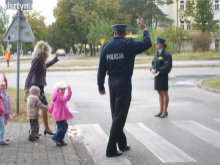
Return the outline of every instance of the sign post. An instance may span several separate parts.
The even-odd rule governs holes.
[[[16,109],[18,115],[19,113],[19,100],[20,100],[19,98],[20,94],[19,96],[20,82],[20,54],[21,44],[20,37],[21,39],[20,34],[20,19],[21,11],[19,8],[17,15],[18,13],[18,35],[17,50],[17,88],[16,92],[17,94]]]
[[[19,113],[19,99],[20,79],[20,58],[21,42],[34,42],[35,40],[34,34],[33,33],[24,15],[22,10],[31,10],[32,8],[32,1],[34,0],[6,0],[6,8],[9,9],[16,9],[17,11],[17,13],[11,24],[4,35],[4,41],[9,42],[17,42],[17,87],[16,92],[17,96],[16,101],[16,109],[18,115]]]

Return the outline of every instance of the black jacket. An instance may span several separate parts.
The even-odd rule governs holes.
[[[172,56],[169,54],[171,53],[169,53],[164,50],[163,50],[161,54],[160,55],[157,51],[155,54],[154,58],[152,62],[152,67],[154,70],[155,68],[157,72],[158,70],[160,74],[167,74],[171,71],[172,67]]]
[[[43,86],[45,86],[47,84],[46,81],[46,69],[51,66],[59,60],[56,57],[50,61],[46,63],[44,62],[43,58],[39,57],[35,57],[32,61],[30,70],[29,71],[28,75],[25,82],[25,89],[29,89],[32,85]]]
[[[127,39],[123,37],[114,38],[114,39],[105,45],[103,47],[101,52],[99,66],[97,78],[98,80],[98,84],[99,90],[103,90],[104,88],[104,82],[106,74],[107,72],[110,78],[117,78],[124,79],[122,78],[131,79],[133,72],[135,56],[140,53],[148,49],[152,46],[152,44],[149,32],[147,30],[143,32],[143,40],[141,41],[136,41],[132,39]]]

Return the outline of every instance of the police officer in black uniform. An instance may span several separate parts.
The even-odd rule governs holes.
[[[103,46],[101,53],[99,66],[98,73],[98,88],[101,95],[105,95],[104,79],[105,81],[106,72],[109,76],[108,83],[109,83],[110,99],[112,122],[109,139],[106,151],[106,156],[109,157],[119,156],[125,151],[129,150],[131,148],[127,144],[126,136],[123,131],[131,101],[131,97],[132,85],[131,80],[133,72],[134,67],[134,63],[136,55],[148,49],[152,46],[151,39],[148,31],[145,27],[144,22],[137,18],[137,23],[139,27],[143,32],[143,41],[136,41],[132,39],[126,39],[126,25],[121,24],[113,26],[114,32],[114,38],[108,43]],[[117,143],[120,151],[117,150]]]
[[[154,116],[157,117],[164,118],[168,116],[167,108],[169,103],[168,86],[168,75],[170,72],[172,68],[172,57],[169,52],[166,51],[166,46],[165,39],[158,37],[157,36],[156,43],[156,48],[157,50],[155,54],[154,58],[152,62],[152,66],[151,71],[154,75],[155,76],[154,81],[154,87],[157,92],[158,92],[159,96],[160,108],[160,112]]]

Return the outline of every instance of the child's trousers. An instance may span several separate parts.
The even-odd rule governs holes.
[[[29,138],[32,138],[30,139],[35,140],[38,134],[39,126],[38,119],[30,119],[30,131]]]
[[[64,121],[58,121],[56,122],[57,126],[57,131],[53,137],[52,138],[53,140],[63,143],[63,139],[65,138],[65,135],[68,129],[68,124],[66,120],[62,120]]]
[[[4,120],[2,116],[0,116],[0,142],[5,142],[5,138],[4,135],[5,131]]]

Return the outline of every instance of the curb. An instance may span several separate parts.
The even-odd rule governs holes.
[[[210,92],[218,94],[220,94],[220,91],[216,89],[212,88],[209,88],[203,85],[202,86],[202,82],[205,80],[201,81],[197,86],[199,88],[207,91]]]

